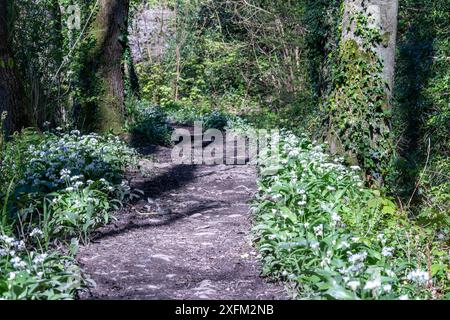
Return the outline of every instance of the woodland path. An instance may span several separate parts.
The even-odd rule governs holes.
[[[144,199],[116,213],[118,220],[101,230],[90,244],[81,248],[78,259],[83,269],[95,282],[96,286],[80,294],[81,299],[212,299],[216,300],[235,299],[288,299],[283,285],[271,282],[260,277],[260,267],[250,237],[251,222],[249,202],[256,190],[256,169],[249,165],[175,165],[170,160],[171,148],[150,146],[139,150],[144,154],[151,155],[153,160],[142,160],[141,165],[151,173],[143,175],[139,172],[130,173],[133,186],[145,192]]]

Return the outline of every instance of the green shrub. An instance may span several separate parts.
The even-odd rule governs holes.
[[[210,112],[210,108],[206,106],[196,106],[189,102],[178,102],[172,101],[165,105],[163,110],[167,113],[169,120],[173,123],[187,125],[193,125],[195,121],[200,121],[206,113]]]
[[[169,145],[171,140],[172,129],[169,123],[169,119],[163,109],[159,107],[151,107],[148,102],[144,101],[136,102],[132,112],[133,118],[128,129],[133,134],[144,138],[147,143]]]
[[[450,189],[450,163],[449,159],[450,141],[448,131],[450,119],[450,106],[448,97],[450,78],[448,59],[450,52],[448,21],[450,16],[448,9],[448,1],[405,0],[399,3],[399,7],[396,68],[393,108],[393,132],[399,145],[397,167],[391,169],[392,173],[390,188],[400,196],[406,205],[410,204],[415,216],[426,226],[434,226],[436,234],[448,234],[450,229],[450,203],[449,199]]]
[[[215,129],[222,130],[228,125],[229,117],[223,113],[218,111],[211,111],[213,112],[207,114],[202,117],[203,127],[205,129]]]
[[[420,179],[417,190],[417,194],[421,200],[421,206],[417,212],[417,218],[422,224],[433,228],[436,233],[445,238],[445,235],[450,235],[450,180],[448,179],[450,167],[450,159],[442,157],[435,157],[430,165],[429,170],[424,172],[419,178]]]
[[[230,114],[216,110],[212,110],[206,106],[194,106],[190,104],[176,103],[178,102],[172,102],[164,107],[164,110],[168,115],[169,120],[174,123],[188,125],[194,125],[194,122],[197,121],[202,122],[203,128],[204,130],[212,128],[215,129],[222,130],[227,126],[229,121],[233,118]]]
[[[17,136],[8,144],[2,164],[2,169],[7,180],[1,182],[4,184],[13,179],[17,182],[13,194],[14,201],[12,204],[19,209],[26,207],[33,200],[41,200],[49,194],[61,190],[74,190],[80,189],[101,179],[107,182],[101,187],[107,192],[122,185],[123,171],[127,165],[131,165],[135,158],[135,152],[114,136],[101,136],[96,134],[82,135],[76,130],[69,133],[55,133],[33,134],[29,133]]]
[[[111,202],[107,193],[100,190],[103,186],[92,185],[82,189],[66,190],[55,193],[53,198],[46,207],[47,212],[44,212],[45,217],[43,227],[49,231],[46,234],[48,238],[65,237],[80,237],[83,242],[87,242],[91,231],[95,230],[99,226],[107,224],[111,218],[109,213],[112,208],[118,209],[114,202],[118,201]]]

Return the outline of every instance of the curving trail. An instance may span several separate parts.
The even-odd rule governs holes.
[[[131,173],[133,186],[145,192],[145,199],[117,213],[117,221],[101,230],[96,238],[87,246],[80,248],[78,259],[86,273],[96,282],[97,286],[79,295],[83,299],[288,299],[283,285],[271,282],[260,277],[260,266],[256,258],[256,250],[251,246],[250,231],[251,227],[249,202],[256,189],[256,169],[249,165],[175,165],[169,161],[171,149],[160,147],[146,147],[141,152],[153,155],[153,161],[145,160],[140,164],[152,173],[147,177],[138,172]]]

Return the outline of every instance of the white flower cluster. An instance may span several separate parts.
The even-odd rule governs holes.
[[[27,265],[28,264],[19,257],[17,255],[10,260],[11,265],[12,263],[13,268],[18,269],[22,269],[26,267]]]
[[[9,237],[5,235],[1,235],[0,238],[0,248],[8,250],[10,250],[9,253],[10,255],[14,255],[15,250],[20,251],[25,249],[25,245],[24,241],[20,240],[17,240],[11,237]]]
[[[365,285],[364,288],[364,290],[372,290],[377,289],[381,287],[381,279],[380,277],[376,277],[376,278],[372,280],[368,280]]]
[[[43,234],[42,230],[38,229],[39,228],[35,228],[29,233],[30,237],[38,238],[42,236],[43,236]]]
[[[320,224],[320,225],[313,227],[314,232],[316,236],[323,236],[323,224]]]
[[[394,248],[390,247],[383,247],[382,252],[381,254],[385,257],[391,257],[393,254]]]
[[[109,181],[118,180],[124,166],[134,161],[135,151],[127,147],[125,143],[120,141],[118,137],[108,136],[104,137],[96,134],[80,135],[80,131],[73,131],[69,134],[55,135],[47,133],[44,141],[37,146],[30,146],[28,150],[28,161],[29,165],[24,175],[24,179],[19,181],[19,185],[42,192],[50,192],[57,189],[64,189],[69,192],[77,190],[91,184],[102,177]]]
[[[367,252],[364,251],[359,253],[353,254],[351,252],[347,252],[348,257],[348,261],[352,264],[350,266],[344,273],[350,272],[357,273],[361,271],[365,266],[364,261],[366,260],[367,256]]]
[[[29,270],[35,270],[39,265],[43,263],[48,256],[48,254],[44,253],[41,254],[35,251],[27,251],[25,243],[23,240],[16,240],[15,238],[4,235],[0,235],[0,265],[4,267],[8,265],[8,261],[10,267],[16,271],[24,270],[25,268],[28,273],[32,272]],[[30,237],[34,237],[42,235],[42,231],[36,228],[30,233]],[[12,281],[15,277],[15,272],[9,274]],[[32,258],[31,262],[27,262],[28,257]]]
[[[418,270],[411,271],[406,277],[406,279],[419,285],[426,285],[430,280],[429,274],[428,272],[417,269]]]

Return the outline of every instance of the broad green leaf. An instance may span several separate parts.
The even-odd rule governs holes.
[[[328,290],[326,293],[335,299],[340,300],[352,300],[356,299],[356,297],[353,292],[351,292],[342,287],[343,286],[336,285]]]

